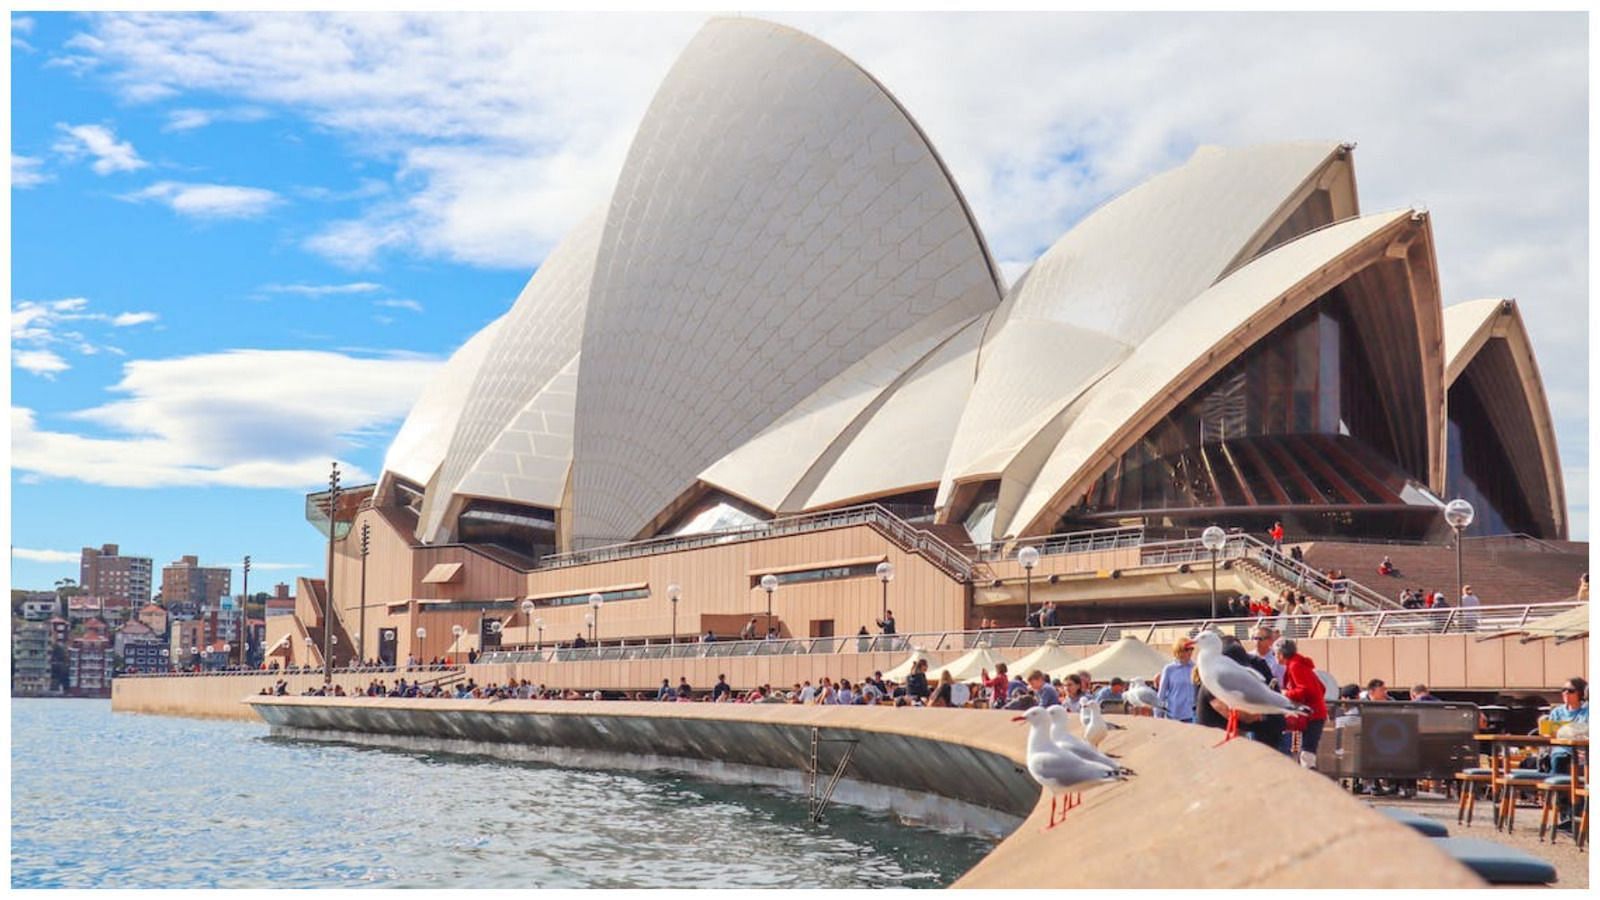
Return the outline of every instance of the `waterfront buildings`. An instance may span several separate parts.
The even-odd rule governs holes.
[[[377,484],[307,497],[307,518],[335,539],[333,581],[300,580],[293,616],[272,618],[267,643],[282,658],[320,664],[320,648],[392,659],[466,654],[498,626],[500,642],[663,640],[708,632],[733,637],[753,615],[780,637],[855,635],[893,609],[901,632],[1019,623],[1035,602],[1052,599],[1071,622],[1170,613],[1206,591],[1194,565],[1150,566],[1139,544],[1216,523],[1260,535],[1278,521],[1300,540],[1443,537],[1444,498],[1469,494],[1481,512],[1475,534],[1518,532],[1557,542],[1567,536],[1564,488],[1538,368],[1514,301],[1493,299],[1445,310],[1429,214],[1415,209],[1363,210],[1358,196],[1354,144],[1327,139],[1201,150],[1089,214],[1008,285],[957,185],[909,112],[874,78],[828,46],[784,27],[746,18],[711,21],[685,49],[646,112],[608,203],[578,224],[535,273],[507,312],[461,346],[419,399],[388,452]],[[1019,544],[1097,528],[1113,535],[1100,558],[1049,553],[1032,569],[1014,561]],[[1285,585],[1249,580],[1230,566],[1228,589],[1271,593]]]
[[[28,592],[30,596],[24,598],[20,606],[20,610],[24,619],[30,622],[42,622],[48,620],[58,609],[58,600],[53,592]]]
[[[201,566],[196,556],[186,555],[162,568],[161,595],[164,603],[169,605],[181,602],[194,603],[204,607],[217,605],[231,593],[231,569],[224,567]]]
[[[159,605],[154,603],[150,603],[143,606],[139,611],[137,616],[138,620],[150,628],[153,633],[164,636],[167,631],[167,611]]]
[[[51,685],[49,649],[50,645],[49,632],[45,624],[31,620],[13,630],[12,661],[12,696],[43,696],[49,693]]]
[[[91,619],[85,625],[82,633],[71,638],[67,645],[68,679],[67,687],[70,693],[79,696],[103,696],[109,692],[112,678],[112,641],[107,632],[105,623],[97,619]]]
[[[121,556],[117,544],[107,544],[98,549],[86,547],[81,550],[79,586],[90,595],[119,599],[124,602],[140,606],[150,601],[152,584],[152,560],[147,557]]]

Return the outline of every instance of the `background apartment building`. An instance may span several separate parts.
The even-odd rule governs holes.
[[[200,565],[196,556],[187,555],[162,568],[161,594],[163,602],[170,610],[174,603],[194,603],[204,607],[214,608],[220,605],[220,601],[231,593],[231,569],[224,567],[209,567]]]
[[[118,544],[107,544],[98,549],[84,547],[81,552],[79,584],[88,595],[115,598],[135,606],[141,606],[151,600],[153,562],[149,557],[120,556]]]

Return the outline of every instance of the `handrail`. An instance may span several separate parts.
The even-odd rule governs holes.
[[[965,651],[982,645],[997,649],[1041,647],[1050,638],[1063,645],[1082,646],[1104,644],[1129,635],[1150,643],[1167,642],[1212,626],[1241,633],[1262,624],[1270,624],[1291,637],[1393,636],[1503,631],[1580,605],[1572,602],[1507,606],[1487,606],[1464,610],[1450,606],[1429,610],[1383,610],[1367,612],[1323,612],[1235,618],[1162,620],[1086,624],[1027,629],[1021,628],[836,637],[746,641],[689,642],[573,648],[550,647],[488,651],[478,659],[479,664],[542,663],[717,658],[886,652],[903,652],[911,649]]]
[[[1466,541],[1488,542],[1493,541],[1515,541],[1534,545],[1546,552],[1565,554],[1572,554],[1574,551],[1564,549],[1536,536],[1522,532],[1484,535],[1463,535],[1461,540]]]
[[[1249,534],[1235,532],[1227,535],[1225,544],[1218,554],[1219,559],[1236,560],[1262,568],[1267,574],[1290,582],[1327,603],[1345,602],[1354,606],[1375,609],[1402,609],[1397,603],[1348,576],[1334,579]],[[1209,561],[1210,555],[1198,539],[1191,538],[1141,544],[1141,565],[1154,565]]]
[[[998,561],[1014,556],[1015,552],[1025,546],[1034,546],[1043,555],[1096,551],[1140,546],[1144,543],[1145,529],[1141,526],[1101,528],[1009,540],[992,541],[974,545],[976,559],[980,561]]]
[[[918,552],[949,573],[963,580],[971,580],[971,560],[932,533],[915,528],[879,504],[872,503],[839,509],[781,517],[749,525],[716,530],[690,535],[671,535],[549,555],[540,560],[539,569],[559,568],[638,557],[673,551],[860,525],[876,527],[907,551]]]
[[[477,665],[666,659],[732,658],[760,656],[835,655],[911,651],[967,651],[984,645],[997,650],[1038,647],[1052,639],[1064,646],[1097,646],[1130,636],[1150,644],[1167,643],[1209,627],[1243,636],[1262,624],[1272,625],[1289,638],[1318,638],[1412,636],[1459,633],[1488,634],[1503,632],[1584,605],[1573,600],[1553,603],[1339,613],[1327,612],[1246,617],[1157,620],[1081,624],[1029,629],[1019,628],[775,640],[699,642],[695,640],[579,648],[491,649],[479,657]],[[298,671],[268,670],[122,674],[116,678],[316,675],[322,670],[311,668]],[[465,672],[465,665],[405,667],[362,667],[337,668],[334,674],[412,674],[424,672]]]

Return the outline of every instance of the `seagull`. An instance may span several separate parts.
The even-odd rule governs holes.
[[[1038,706],[1028,709],[1022,716],[1013,717],[1013,722],[1027,722],[1031,728],[1026,754],[1027,768],[1031,776],[1052,794],[1051,820],[1044,830],[1051,830],[1064,819],[1065,813],[1076,805],[1070,795],[1083,790],[1114,783],[1126,779],[1116,769],[1085,758],[1053,742],[1049,735],[1050,718],[1046,709]],[[1057,805],[1064,800],[1065,804],[1058,814]]]
[[[1124,774],[1136,774],[1132,770],[1120,765],[1112,755],[1100,751],[1083,739],[1071,733],[1069,729],[1070,714],[1064,706],[1054,705],[1046,708],[1051,722],[1050,737],[1058,745],[1086,759],[1112,768]]]
[[[1270,688],[1261,673],[1248,666],[1242,665],[1224,655],[1220,636],[1211,631],[1202,631],[1195,639],[1197,660],[1196,665],[1201,681],[1210,693],[1225,704],[1230,711],[1225,737],[1216,747],[1237,737],[1238,713],[1243,712],[1262,714],[1308,714],[1309,710]]]
[[[1133,707],[1151,708],[1164,713],[1168,711],[1166,703],[1159,696],[1155,690],[1142,680],[1135,680],[1132,686],[1125,691],[1124,698]]]
[[[1084,738],[1091,746],[1096,747],[1104,740],[1110,730],[1109,725],[1101,715],[1099,701],[1086,696],[1081,702],[1080,715],[1083,724]]]

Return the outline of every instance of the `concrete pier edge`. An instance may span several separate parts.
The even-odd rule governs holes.
[[[857,743],[848,792],[836,798],[939,825],[992,832],[992,826],[1021,821],[988,855],[952,885],[959,888],[1168,888],[1191,887],[1449,888],[1484,887],[1483,882],[1420,835],[1380,815],[1319,774],[1307,771],[1272,750],[1242,740],[1214,748],[1219,732],[1160,720],[1124,717],[1104,746],[1140,774],[1126,782],[1093,792],[1056,829],[1044,831],[1050,802],[1024,770],[1026,730],[1002,711],[719,704],[662,704],[621,701],[415,700],[262,696],[243,698],[277,733],[297,737],[540,759],[558,764],[612,768],[629,756],[637,767],[663,769],[723,780],[748,780],[802,791],[812,727]],[[821,767],[830,773],[840,745],[825,744]]]

